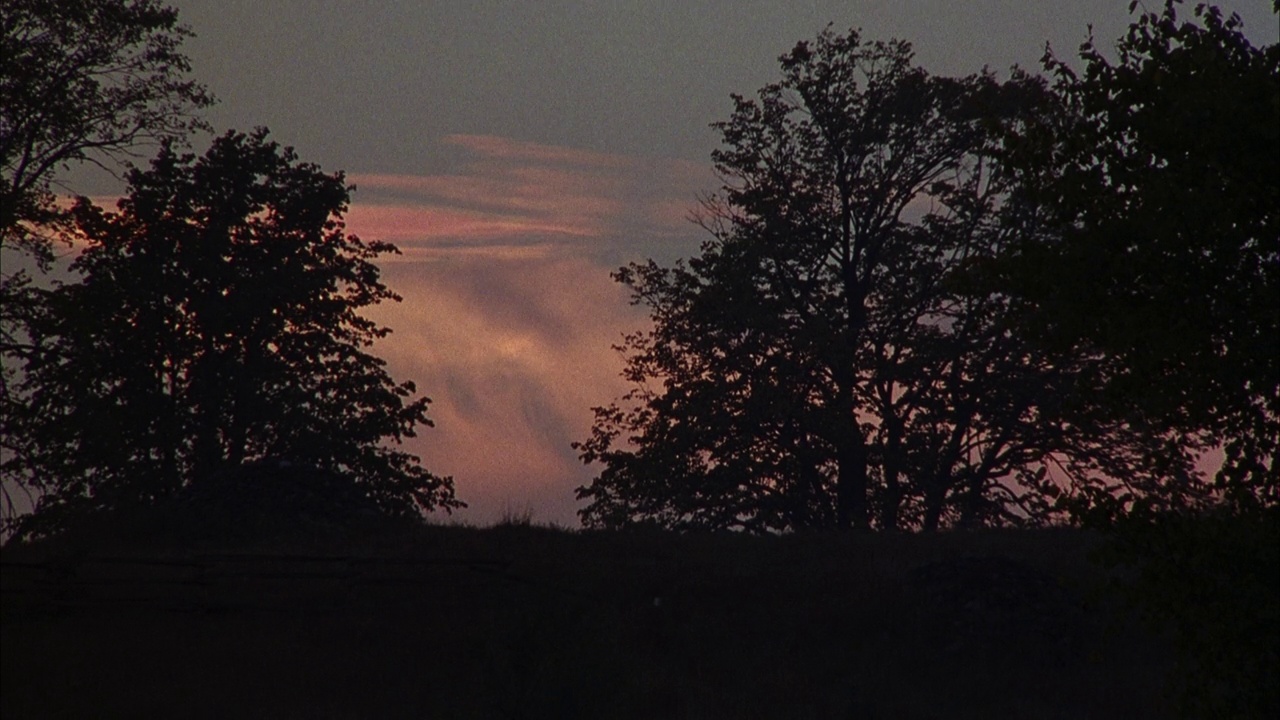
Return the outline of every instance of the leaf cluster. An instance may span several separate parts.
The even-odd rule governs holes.
[[[189,132],[206,126],[192,113],[214,101],[202,85],[186,77],[191,65],[179,46],[192,32],[177,23],[177,12],[152,0],[13,0],[0,9],[0,57],[4,58],[0,81],[0,163],[4,184],[0,191],[0,223],[5,245],[32,245],[31,226],[18,223],[40,223],[51,210],[50,183],[57,170],[86,159],[101,164],[134,157],[141,147],[184,137]]]
[[[1280,436],[1280,183],[1274,160],[1280,153],[1280,46],[1254,47],[1244,35],[1238,18],[1209,5],[1196,6],[1193,19],[1180,18],[1174,1],[1158,12],[1141,12],[1117,46],[1117,58],[1109,59],[1091,39],[1080,48],[1081,70],[1050,53],[1044,58],[1061,111],[1026,135],[1006,162],[1022,176],[1022,201],[1042,209],[1055,233],[1025,239],[1007,255],[999,283],[1027,302],[1023,325],[1043,342],[1057,348],[1085,344],[1114,358],[1115,367],[1106,387],[1113,405],[1224,450],[1227,459],[1217,477],[1218,490],[1237,502],[1276,502],[1280,479],[1274,459]]]

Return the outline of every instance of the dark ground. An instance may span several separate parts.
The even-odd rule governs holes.
[[[133,537],[4,550],[0,713],[5,719],[66,717],[547,718],[1156,718],[1170,716],[1170,648],[1111,599],[1107,575],[1086,559],[1094,537],[1078,530],[994,531],[933,536],[790,536],[777,538],[574,533],[516,524],[483,530],[459,527],[400,528],[321,542],[281,541],[172,546]]]

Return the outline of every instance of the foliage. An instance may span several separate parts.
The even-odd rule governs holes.
[[[28,269],[48,270],[54,258],[55,243],[70,228],[67,210],[57,204],[53,182],[58,171],[83,160],[106,166],[133,156],[139,147],[179,138],[204,125],[192,114],[213,102],[202,86],[185,78],[190,66],[179,45],[192,33],[177,23],[177,12],[152,0],[8,0],[0,5],[0,250],[5,268],[0,274],[0,355],[4,360],[0,375],[0,433],[5,453],[17,452],[11,418],[23,400],[16,396],[16,368],[31,347],[25,329],[37,310],[38,294]]]
[[[13,0],[0,9],[0,55],[5,58],[0,75],[0,161],[4,174],[0,197],[0,235],[6,248],[25,250],[46,263],[49,259],[48,238],[38,228],[58,218],[50,183],[56,171],[75,162],[87,160],[100,163],[132,156],[138,145],[180,138],[202,125],[191,113],[213,102],[202,86],[183,77],[191,68],[178,46],[192,33],[177,24],[177,12],[152,0]]]
[[[1091,40],[1081,47],[1079,72],[1050,52],[1045,58],[1059,110],[1016,130],[1003,163],[1019,177],[1013,202],[1044,218],[1042,232],[1009,245],[988,280],[1019,300],[1020,324],[1039,346],[1054,352],[1083,348],[1111,359],[1097,410],[1120,419],[1142,418],[1188,449],[1221,447],[1225,459],[1213,482],[1203,484],[1222,503],[1202,512],[1153,508],[1162,497],[1148,493],[1091,493],[1072,506],[1078,519],[1109,527],[1108,560],[1136,568],[1129,595],[1157,626],[1171,632],[1178,645],[1180,706],[1186,717],[1273,717],[1280,705],[1274,680],[1280,670],[1280,597],[1277,593],[1280,479],[1275,457],[1280,443],[1280,172],[1280,46],[1254,47],[1243,34],[1239,19],[1209,5],[1198,5],[1191,20],[1178,17],[1176,0],[1168,0],[1161,11],[1140,13],[1110,60]]]
[[[131,171],[129,193],[111,213],[82,198],[74,209],[76,227],[88,246],[72,266],[84,279],[46,293],[47,312],[31,326],[38,351],[26,365],[23,390],[30,399],[16,421],[25,444],[4,470],[22,476],[43,493],[34,514],[21,521],[20,532],[52,532],[95,510],[153,504],[188,484],[206,483],[248,462],[279,457],[348,479],[388,514],[409,515],[420,509],[457,507],[451,480],[427,473],[413,456],[385,445],[414,435],[416,426],[427,424],[427,398],[412,399],[413,383],[396,383],[367,348],[390,331],[359,315],[361,308],[399,298],[381,283],[373,258],[396,251],[389,243],[366,243],[345,232],[342,220],[350,195],[341,173],[329,175],[268,140],[265,129],[252,134],[226,133],[199,159],[165,146],[147,171]]]
[[[802,42],[781,59],[783,78],[751,99],[736,96],[732,118],[716,125],[724,144],[713,156],[725,187],[704,203],[703,223],[713,236],[687,265],[633,264],[615,274],[652,313],[654,329],[626,338],[627,377],[636,387],[621,403],[597,409],[593,436],[577,446],[584,462],[605,465],[598,479],[580,490],[587,525],[615,526],[640,522],[672,527],[737,527],[760,531],[839,526],[894,528],[1037,523],[1054,517],[1060,489],[1153,485],[1192,473],[1189,456],[1174,447],[1158,469],[1145,462],[1165,438],[1095,414],[1087,398],[1107,371],[1105,359],[1083,354],[1047,354],[1024,340],[1005,295],[963,282],[968,268],[1039,227],[1024,205],[1006,203],[1010,179],[997,161],[1002,138],[1054,106],[1043,83],[1020,73],[1002,84],[986,73],[960,79],[933,77],[912,64],[911,47],[904,42],[870,43],[826,30],[814,43]]]
[[[1119,43],[1113,62],[1091,40],[1081,48],[1079,72],[1051,53],[1044,58],[1061,110],[1038,125],[1024,129],[1006,163],[1022,175],[1023,200],[1045,218],[1046,233],[1012,247],[994,284],[1024,300],[1024,326],[1052,349],[1085,345],[1115,360],[1106,395],[1115,416],[1140,416],[1204,446],[1221,446],[1226,457],[1215,488],[1236,503],[1274,505],[1280,498],[1280,468],[1274,463],[1280,442],[1280,178],[1275,159],[1280,156],[1280,46],[1254,47],[1243,34],[1239,19],[1204,4],[1196,7],[1193,21],[1179,18],[1172,0],[1159,12],[1142,12]]]
[[[376,503],[346,478],[338,474],[277,460],[245,463],[205,482],[188,485],[170,501],[154,508],[155,514],[180,525],[170,530],[168,538],[156,538],[160,542],[176,538],[195,542],[246,541],[274,538],[292,541],[340,536],[345,532],[359,528],[364,521],[385,530],[386,522]]]

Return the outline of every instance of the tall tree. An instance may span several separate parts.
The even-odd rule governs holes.
[[[388,445],[414,435],[416,426],[429,424],[426,398],[415,398],[412,382],[396,383],[367,348],[390,331],[361,316],[361,308],[399,298],[381,283],[373,259],[396,248],[346,234],[342,220],[350,195],[341,173],[327,174],[271,142],[263,129],[249,135],[228,132],[198,159],[165,146],[147,171],[131,171],[128,196],[110,213],[81,198],[74,211],[76,227],[88,246],[72,266],[84,279],[47,293],[47,312],[31,326],[38,350],[24,369],[27,403],[17,422],[26,443],[5,470],[22,474],[43,493],[36,511],[21,524],[24,532],[55,532],[89,511],[151,503],[190,483],[216,482],[227,470],[261,458],[286,458],[348,479],[389,514],[407,515],[423,509],[458,507],[451,480],[427,473],[413,456]]]
[[[179,46],[192,33],[178,24],[176,11],[151,0],[8,0],[0,5],[0,258],[0,443],[6,456],[16,451],[17,433],[10,420],[24,400],[16,395],[17,368],[31,347],[25,327],[39,309],[31,271],[48,271],[53,260],[56,240],[71,227],[66,207],[58,204],[53,184],[61,170],[84,160],[114,169],[144,146],[180,138],[203,125],[194,114],[213,100],[202,86],[186,78],[190,65]],[[5,485],[6,512],[12,510]]]
[[[1117,416],[1141,416],[1205,445],[1222,447],[1226,459],[1216,479],[1217,490],[1235,502],[1277,504],[1280,496],[1280,310],[1280,46],[1253,47],[1238,20],[1209,5],[1197,6],[1192,21],[1178,17],[1176,0],[1169,0],[1161,11],[1140,13],[1110,60],[1091,40],[1081,48],[1081,70],[1049,53],[1045,59],[1060,109],[1041,124],[1022,128],[1007,164],[1021,173],[1022,202],[1037,208],[1047,230],[1032,241],[1010,245],[993,282],[1022,300],[1026,326],[1053,348],[1087,346],[1114,359],[1106,394]]]
[[[783,78],[751,99],[738,97],[732,118],[717,124],[724,146],[713,155],[725,189],[705,203],[704,223],[713,236],[690,263],[664,269],[651,262],[622,269],[617,275],[653,313],[654,329],[626,339],[627,375],[637,388],[620,403],[599,409],[592,437],[578,445],[583,461],[605,465],[598,479],[579,491],[587,524],[657,523],[771,530],[812,526],[936,528],[945,523],[996,524],[1044,520],[1055,505],[1045,492],[1104,475],[1154,481],[1128,454],[1102,452],[1119,430],[1104,420],[1068,422],[1060,410],[1102,371],[1087,358],[1053,358],[1027,345],[1008,320],[1007,299],[996,293],[972,294],[956,278],[979,258],[990,256],[1031,221],[1004,207],[1007,179],[994,159],[1004,128],[1043,106],[1044,85],[1021,74],[1004,84],[985,74],[961,79],[933,77],[914,65],[906,42],[864,43],[855,31],[841,36],[828,31],[781,57]],[[1137,431],[1124,442],[1147,440]]]

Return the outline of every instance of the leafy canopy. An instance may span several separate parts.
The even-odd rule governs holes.
[[[8,0],[0,4],[0,445],[6,458],[17,451],[17,429],[13,422],[25,399],[19,396],[17,370],[33,347],[26,327],[40,311],[39,273],[51,269],[57,243],[72,228],[68,210],[56,202],[55,182],[61,170],[85,160],[113,170],[146,146],[180,139],[204,125],[194,114],[214,101],[201,85],[188,79],[189,63],[179,46],[192,33],[177,23],[177,12],[152,0]],[[3,486],[4,512],[14,511],[10,486]]]
[[[345,232],[342,220],[350,195],[341,173],[327,174],[271,141],[263,129],[250,134],[226,133],[200,159],[165,146],[148,170],[130,172],[128,196],[110,213],[82,198],[73,210],[77,230],[87,247],[72,266],[83,278],[47,293],[47,310],[31,328],[39,351],[26,366],[23,391],[30,400],[17,422],[26,443],[4,470],[24,477],[43,493],[34,514],[22,520],[23,532],[53,532],[92,511],[153,503],[189,484],[215,483],[243,464],[277,457],[347,479],[387,514],[412,515],[421,510],[458,508],[451,479],[431,475],[410,455],[393,447],[428,421],[426,397],[414,399],[414,384],[395,382],[367,348],[390,331],[360,315],[361,308],[399,298],[381,283],[374,259],[396,249],[387,243],[367,243]]]
[[[1034,346],[1018,331],[1008,296],[963,282],[970,266],[1000,253],[1017,235],[1037,232],[1038,218],[1007,202],[1014,180],[999,162],[1005,136],[1053,107],[1043,83],[1019,73],[1003,84],[986,73],[965,78],[934,77],[915,65],[906,42],[864,42],[855,31],[839,36],[829,30],[781,57],[782,81],[764,87],[753,100],[737,96],[731,119],[716,125],[724,144],[712,155],[725,186],[704,204],[702,221],[711,235],[696,258],[667,269],[650,262],[621,269],[616,275],[652,313],[654,329],[626,338],[627,376],[636,388],[619,403],[597,409],[592,437],[577,446],[584,462],[604,465],[601,475],[579,492],[586,524],[612,526],[641,522],[671,527],[733,527],[762,531],[817,527],[937,528],[944,524],[995,525],[1046,522],[1063,509],[1058,494],[1080,492],[1080,486],[1159,485],[1147,451],[1162,438],[1112,421],[1085,400],[1106,369],[1101,358],[1080,354],[1053,356]],[[1188,456],[1175,451],[1163,468],[1184,475],[1191,470]]]
[[[1115,366],[1106,389],[1116,415],[1140,416],[1224,451],[1225,461],[1216,479],[1217,491],[1235,503],[1280,502],[1280,471],[1275,462],[1280,440],[1280,171],[1280,46],[1254,47],[1236,18],[1208,5],[1196,6],[1193,19],[1180,18],[1172,0],[1159,12],[1142,12],[1119,43],[1112,61],[1091,40],[1081,48],[1079,71],[1050,53],[1045,59],[1060,110],[1022,133],[1006,162],[1022,176],[1022,201],[1044,217],[1047,231],[1009,248],[992,284],[1024,300],[1026,330],[1054,349],[1086,345],[1113,358]]]
[[[102,164],[132,157],[139,146],[178,139],[203,125],[192,113],[213,102],[203,86],[185,77],[191,66],[179,46],[192,33],[177,23],[177,12],[152,0],[11,0],[0,6],[0,127],[0,167],[4,171],[0,188],[0,238],[5,248],[22,248],[47,260],[47,247],[33,226],[52,219],[58,211],[53,207],[50,183],[57,171],[75,162],[88,160]]]

